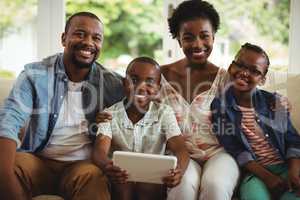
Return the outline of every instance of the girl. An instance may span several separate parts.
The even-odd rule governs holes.
[[[268,92],[256,88],[256,86],[264,84],[269,65],[269,60],[265,51],[258,46],[246,43],[241,49],[232,63],[229,68],[231,83],[223,93],[213,100],[211,107],[213,114],[212,121],[214,130],[220,142],[229,153],[235,158],[242,169],[246,170],[247,174],[242,181],[240,189],[240,195],[242,200],[269,200],[273,199],[290,200],[300,200],[298,196],[300,193],[300,180],[299,176],[300,168],[300,137],[292,125],[290,119],[289,115],[286,110],[276,111],[271,111],[269,103],[277,100],[277,96]]]

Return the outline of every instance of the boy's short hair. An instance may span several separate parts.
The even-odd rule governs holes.
[[[71,24],[72,19],[77,16],[81,16],[88,17],[98,20],[101,24],[102,22],[99,17],[98,17],[94,14],[90,12],[82,11],[84,12],[78,12],[72,15],[67,19],[65,27],[65,33],[67,33],[67,31],[68,31]]]
[[[159,66],[158,62],[151,58],[146,56],[143,56],[135,58],[128,64],[126,71],[126,75],[127,74],[128,70],[131,66],[133,63],[138,62],[149,63],[153,65],[160,71],[160,64]]]
[[[189,0],[182,2],[174,11],[172,15],[168,20],[169,30],[172,35],[173,38],[177,38],[179,34],[180,26],[182,23],[191,20],[199,18],[203,18],[209,20],[212,26],[214,33],[216,33],[219,28],[220,22],[220,18],[218,13],[214,7],[213,6],[213,5],[206,1],[198,0]]]
[[[243,44],[238,52],[235,57],[235,59],[239,56],[240,52],[244,49],[250,50],[260,54],[264,55],[265,59],[266,59],[266,63],[267,67],[265,74],[267,74],[269,65],[270,65],[270,62],[268,54],[266,53],[264,49],[257,45],[253,44],[246,42],[248,43]]]

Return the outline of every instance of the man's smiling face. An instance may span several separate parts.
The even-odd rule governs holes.
[[[71,21],[68,29],[62,36],[62,44],[65,48],[64,51],[64,55],[66,58],[66,62],[74,65],[79,68],[89,68],[93,63],[99,56],[103,41],[103,24],[99,20],[86,16],[75,16]]]

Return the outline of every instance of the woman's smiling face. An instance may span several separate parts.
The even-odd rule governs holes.
[[[192,65],[193,64],[199,64],[201,65],[206,63],[208,58],[211,53],[213,48],[214,38],[214,34],[212,26],[209,20],[208,19],[200,18],[195,18],[197,19],[190,20],[182,23],[180,27],[179,35],[178,40],[181,47],[186,57]]]

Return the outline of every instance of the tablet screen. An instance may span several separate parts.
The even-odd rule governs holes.
[[[113,160],[114,164],[122,169],[127,171],[129,175],[128,181],[138,182],[153,183],[162,184],[162,178],[168,175],[170,169],[175,169],[177,164],[177,158],[174,156],[161,155],[151,154],[140,153],[120,151],[115,151],[113,154]]]

